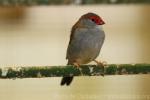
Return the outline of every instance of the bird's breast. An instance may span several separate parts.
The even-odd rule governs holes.
[[[78,29],[77,31],[76,29],[75,37],[73,41],[72,41],[74,45],[74,48],[78,51],[74,51],[77,52],[78,57],[80,57],[83,61],[84,62],[88,62],[95,59],[98,55],[100,51],[101,47],[103,43],[104,37],[104,33],[97,29]]]
[[[92,46],[98,46],[96,45],[100,44],[100,42],[104,39],[105,35],[103,31],[96,28],[97,29],[79,29],[76,31],[75,38],[78,40],[76,41],[83,43],[81,42],[85,43],[82,45],[86,45],[89,46],[90,43]]]

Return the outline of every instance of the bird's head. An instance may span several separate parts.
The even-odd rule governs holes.
[[[106,23],[102,20],[102,18],[96,14],[92,13],[88,13],[83,15],[82,15],[80,19],[79,20],[82,24],[83,25],[87,26],[91,26],[102,25]]]

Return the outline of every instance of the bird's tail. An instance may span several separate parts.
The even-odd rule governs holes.
[[[66,76],[62,78],[60,85],[62,86],[66,84],[68,87],[70,85],[73,79],[73,76]],[[72,64],[68,62],[67,66],[68,65],[70,65]]]
[[[61,81],[61,86],[66,84],[68,87],[70,85],[73,79],[73,77],[63,77]]]

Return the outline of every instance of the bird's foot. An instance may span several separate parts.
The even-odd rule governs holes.
[[[80,68],[80,64],[76,63],[73,63],[74,66],[78,69],[79,69],[81,76],[83,76],[82,69]]]
[[[103,70],[102,74],[100,75],[104,76],[105,72],[104,71],[105,71],[105,67],[107,64],[107,62],[105,61],[102,62],[100,61],[95,60],[93,61],[97,63],[97,67],[98,66],[102,67],[102,72]]]

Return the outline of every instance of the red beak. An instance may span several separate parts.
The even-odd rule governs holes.
[[[98,25],[104,25],[106,23],[102,20],[99,20]]]

